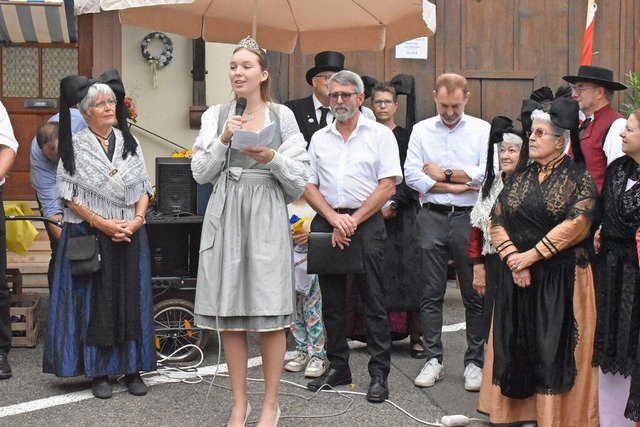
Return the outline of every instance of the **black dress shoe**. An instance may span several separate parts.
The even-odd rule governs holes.
[[[411,357],[417,359],[422,359],[427,358],[427,354],[423,344],[421,340],[412,340],[410,341],[411,351]],[[414,347],[416,344],[421,346],[423,348],[420,350],[416,350]]]
[[[124,382],[127,387],[130,394],[137,396],[143,396],[147,394],[148,390],[148,386],[144,382],[141,377],[139,373],[133,374],[126,374]]]
[[[379,403],[383,402],[388,398],[389,394],[387,378],[380,374],[372,376],[369,388],[366,397],[367,400],[372,403]]]
[[[0,351],[0,379],[7,379],[11,378],[12,374],[12,371],[10,366],[8,362],[7,355],[4,351]]]
[[[348,368],[339,370],[330,367],[328,371],[322,376],[308,383],[307,388],[310,390],[315,392],[324,386],[328,386],[333,387],[341,385],[346,385],[351,384],[352,380],[351,372]]]
[[[108,376],[102,376],[98,377],[94,377],[92,381],[92,391],[93,395],[97,398],[104,399],[108,399],[112,397],[112,385],[110,384]]]

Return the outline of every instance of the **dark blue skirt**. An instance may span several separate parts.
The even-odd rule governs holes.
[[[78,224],[64,223],[56,261],[54,278],[50,297],[48,323],[43,360],[43,372],[55,374],[60,377],[69,377],[83,375],[87,377],[122,374],[156,370],[156,358],[151,285],[150,257],[146,231],[144,226],[139,229],[140,245],[139,259],[140,267],[140,313],[141,331],[139,339],[116,344],[112,346],[91,346],[84,343],[90,317],[92,277],[72,278],[69,262],[64,254],[68,236],[91,234],[87,223]]]

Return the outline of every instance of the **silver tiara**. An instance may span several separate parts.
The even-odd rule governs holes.
[[[255,52],[262,56],[264,56],[264,51],[260,48],[255,40],[249,36],[247,36],[247,37],[241,40],[236,47],[236,49],[242,48],[246,48],[247,49]]]

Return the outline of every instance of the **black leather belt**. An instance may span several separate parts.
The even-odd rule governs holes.
[[[473,208],[473,206],[462,206],[444,205],[429,203],[425,203],[421,205],[431,211],[439,213],[464,212],[470,212]]]
[[[347,214],[351,215],[357,211],[357,209],[347,208],[337,208],[333,209],[338,213],[341,214]]]

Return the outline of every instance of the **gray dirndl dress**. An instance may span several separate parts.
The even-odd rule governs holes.
[[[286,328],[293,322],[295,299],[293,280],[292,246],[288,216],[284,195],[279,183],[265,166],[231,148],[229,153],[227,165],[216,182],[205,213],[200,251],[195,304],[195,322],[197,326],[210,329],[237,331],[268,331]],[[269,147],[276,150],[281,144],[278,118],[271,112],[277,130]],[[219,127],[219,134],[224,121],[221,117]]]

